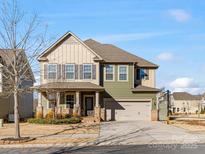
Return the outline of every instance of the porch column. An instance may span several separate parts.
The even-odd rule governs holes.
[[[100,122],[101,118],[101,110],[99,102],[99,93],[97,90],[95,93],[95,109],[94,114],[96,115],[94,115],[96,119],[94,119],[98,122]]]
[[[35,117],[38,118],[43,118],[43,109],[42,100],[42,96],[41,91],[38,91],[38,103],[36,109],[36,113]]]
[[[56,104],[58,108],[60,105],[60,92],[57,92],[57,104]]]
[[[38,94],[38,107],[42,107],[42,98],[41,91],[39,91]]]
[[[78,91],[76,91],[75,101],[74,108],[73,112],[74,116],[76,115],[80,116],[81,115],[81,111],[80,108],[81,110],[80,105],[80,92]]]
[[[96,92],[95,94],[95,98],[96,102],[95,103],[95,107],[99,107],[99,92]]]
[[[78,90],[76,93],[76,107],[79,107],[80,105],[80,94]]]

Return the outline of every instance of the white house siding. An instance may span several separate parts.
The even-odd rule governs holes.
[[[93,58],[94,58],[97,56],[91,51],[87,47],[72,36],[69,36],[65,41],[47,55],[47,57],[48,61],[40,63],[41,75],[41,84],[47,83],[50,82],[63,82],[67,81],[76,82],[91,82],[95,84],[99,85],[99,63],[94,62]],[[65,64],[70,63],[80,65],[87,63],[96,65],[96,79],[88,80],[79,79],[71,80],[62,79],[50,80],[44,79],[44,64],[49,64],[47,63]]]
[[[172,103],[172,112],[174,107],[175,109],[175,113],[186,113],[196,114],[196,111],[200,110],[199,109],[199,105],[201,101],[199,100],[173,100]],[[186,111],[184,112],[184,107]],[[176,110],[179,109],[179,111]]]

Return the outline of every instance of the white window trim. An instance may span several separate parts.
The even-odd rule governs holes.
[[[89,64],[83,64],[83,80],[92,80],[93,71],[92,64],[87,63]],[[89,79],[85,79],[84,76],[84,66],[86,65],[90,65],[91,67],[91,78]]]
[[[65,79],[68,80],[75,80],[75,64],[71,63],[67,63],[66,65],[65,63]],[[74,73],[73,79],[68,79],[67,76],[66,66],[68,65],[72,65],[73,67],[74,72],[73,70],[73,74]]]
[[[53,80],[57,79],[58,73],[57,75],[57,71],[58,67],[57,69],[57,64],[51,63],[49,64],[47,64],[47,76],[48,80]],[[55,65],[56,67],[56,77],[54,79],[50,79],[49,76],[49,65]]]
[[[118,81],[123,82],[128,82],[128,76],[129,78],[128,72],[129,74],[128,65],[118,65],[118,77]],[[120,80],[120,70],[119,72],[120,69],[119,68],[122,66],[126,66],[127,68],[127,79],[125,80]]]
[[[71,92],[67,92],[66,94],[65,92],[64,104],[65,104],[65,108],[67,108],[66,97],[68,95],[73,95],[74,97],[74,104],[75,106],[76,102],[76,98],[75,93]],[[73,105],[73,109],[74,107]]]
[[[107,80],[106,77],[106,66],[104,68],[104,77],[105,81],[106,81],[110,82],[115,81],[115,65],[109,64],[105,64],[108,65],[114,66],[113,67],[113,79],[111,80]]]

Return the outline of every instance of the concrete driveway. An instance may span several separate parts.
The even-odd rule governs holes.
[[[186,144],[192,144],[201,142],[205,141],[205,135],[199,134],[192,134],[187,132],[183,129],[173,126],[165,124],[161,122],[138,121],[133,121],[127,122],[106,122],[101,124],[100,135],[99,139],[96,142],[97,145],[126,145],[147,144],[175,144],[179,143]]]

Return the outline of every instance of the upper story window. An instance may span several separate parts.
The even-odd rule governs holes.
[[[65,67],[65,73],[66,79],[74,79],[75,77],[75,65],[73,64],[66,64]]]
[[[149,69],[142,68],[138,68],[140,69],[137,69],[137,80],[143,80],[141,79],[148,80],[149,78]]]
[[[126,65],[119,65],[118,70],[118,77],[119,81],[127,81],[128,79],[128,66]]]
[[[114,65],[106,65],[105,68],[105,80],[109,81],[113,81],[114,79]]]
[[[83,64],[83,79],[92,79],[92,64]]]
[[[57,77],[57,65],[55,64],[48,64],[48,79],[56,79]]]

